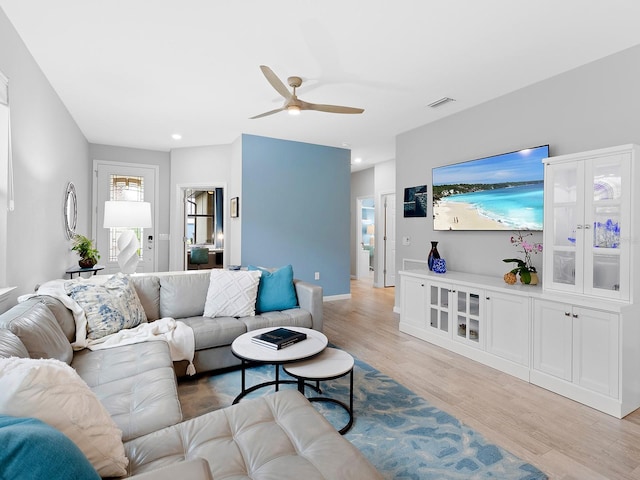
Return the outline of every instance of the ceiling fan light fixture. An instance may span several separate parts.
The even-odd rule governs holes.
[[[297,105],[289,105],[287,108],[288,113],[293,116],[300,115],[301,110],[299,106]]]
[[[285,104],[280,108],[272,110],[249,118],[256,119],[268,116],[283,111],[287,111],[291,115],[299,115],[302,110],[309,110],[332,113],[347,114],[360,114],[364,112],[364,109],[351,107],[310,103],[299,100],[296,94],[296,89],[302,85],[302,77],[293,76],[288,78],[288,84],[294,91],[290,92],[285,85],[268,66],[262,65],[260,67],[264,76],[271,85],[285,100]]]

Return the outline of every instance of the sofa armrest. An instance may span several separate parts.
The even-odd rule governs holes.
[[[299,305],[301,308],[310,312],[312,317],[312,327],[314,330],[321,331],[323,330],[323,290],[320,286],[296,279],[294,279],[294,283]]]
[[[132,476],[131,479],[140,480],[173,480],[178,479],[201,480],[214,480],[210,470],[208,462],[202,458],[195,458],[193,459],[184,461]]]

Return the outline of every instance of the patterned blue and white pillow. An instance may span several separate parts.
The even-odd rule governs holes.
[[[147,317],[135,290],[128,275],[118,273],[102,284],[98,284],[76,280],[65,282],[65,292],[82,307],[87,319],[87,339],[94,340],[115,333],[123,329],[132,328],[147,321]]]

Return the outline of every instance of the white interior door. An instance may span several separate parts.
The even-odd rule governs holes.
[[[395,194],[388,194],[383,196],[384,202],[385,219],[384,244],[384,286],[387,287],[395,286],[396,269],[395,264],[396,240],[396,198]]]
[[[104,210],[104,201],[113,200],[144,201],[151,203],[153,223],[152,228],[140,229],[135,229],[140,245],[139,253],[140,257],[136,272],[153,272],[157,263],[156,234],[158,215],[156,211],[157,199],[156,185],[158,180],[159,170],[158,166],[144,166],[132,164],[94,160],[93,205],[93,237],[101,256],[99,263],[105,266],[104,273],[117,273],[120,269],[117,262],[117,238],[120,232],[116,229],[103,228]]]

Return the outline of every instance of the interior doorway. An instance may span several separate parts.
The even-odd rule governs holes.
[[[373,197],[363,197],[358,199],[358,218],[357,227],[358,231],[357,264],[357,280],[363,280],[368,279],[373,281],[375,261],[374,263],[375,253],[375,233],[376,229],[375,222],[375,201]]]
[[[224,268],[224,187],[211,187],[183,188],[183,244],[183,270],[189,270],[215,268]]]

